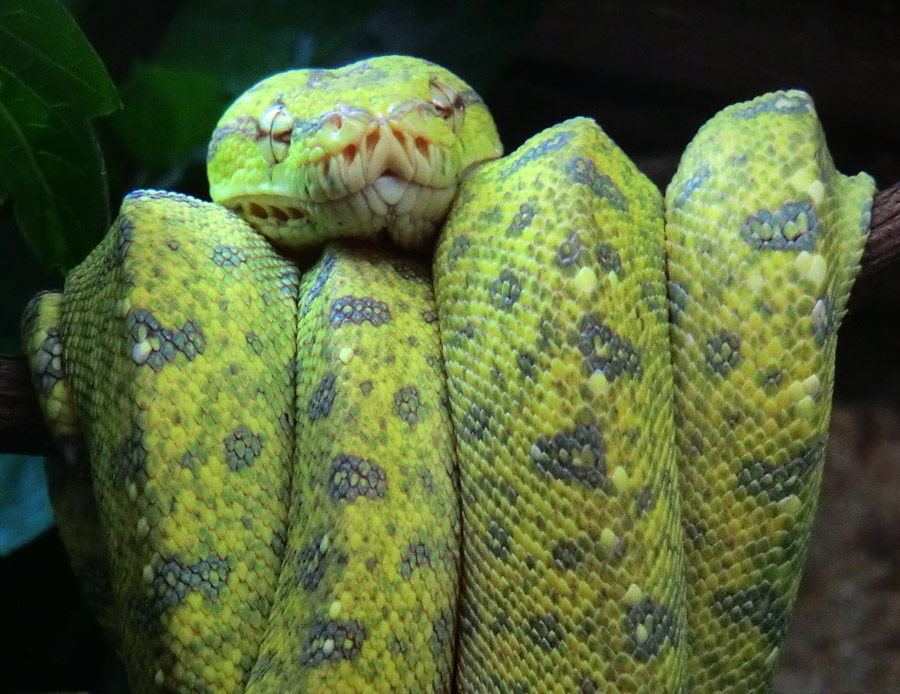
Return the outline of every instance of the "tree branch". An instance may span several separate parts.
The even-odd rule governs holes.
[[[39,408],[25,357],[21,355],[0,355],[0,452],[36,455],[49,455],[55,452],[55,446]],[[877,298],[879,280],[885,276],[885,271],[897,264],[900,253],[900,181],[880,191],[874,196],[870,234],[862,258],[862,267],[850,300],[851,310]]]
[[[870,234],[863,253],[861,270],[851,296],[851,309],[877,298],[878,279],[883,278],[885,270],[897,262],[897,257],[900,253],[900,180],[893,185],[878,192],[874,195]]]

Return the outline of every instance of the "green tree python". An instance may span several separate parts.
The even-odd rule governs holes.
[[[776,92],[722,110],[692,140],[664,197],[592,120],[578,117],[548,128],[505,157],[487,107],[468,85],[442,68],[418,59],[390,55],[331,70],[300,70],[274,75],[248,90],[223,115],[208,147],[211,202],[148,189],[128,195],[106,239],[68,276],[64,292],[36,296],[23,316],[23,336],[41,401],[63,456],[50,480],[60,531],[96,614],[119,646],[133,692],[495,692],[499,693],[762,692],[770,687],[795,599],[824,463],[838,329],[868,231],[874,182],[865,174],[847,177],[835,171],[811,99],[801,91]],[[400,249],[433,249],[430,264]],[[295,260],[299,251],[316,256],[308,269]]]

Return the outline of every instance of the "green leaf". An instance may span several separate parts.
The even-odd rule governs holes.
[[[111,124],[118,138],[135,159],[145,167],[157,171],[172,165],[201,149],[205,157],[206,146],[217,121],[230,101],[216,75],[203,70],[150,65],[136,68],[130,80],[121,90],[125,108],[113,116]]]
[[[119,105],[115,87],[95,52],[65,9],[53,0],[0,0],[0,200],[12,197],[17,225],[46,266],[70,269],[93,247],[109,222],[108,195],[103,162],[89,118],[109,113]]]
[[[51,104],[66,104],[89,116],[107,115],[120,106],[115,87],[103,64],[71,16],[56,0],[0,0],[0,63],[31,86],[37,96]]]

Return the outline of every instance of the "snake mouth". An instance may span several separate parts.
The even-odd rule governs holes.
[[[385,232],[401,247],[415,249],[423,248],[433,236],[437,226],[447,214],[457,190],[456,183],[440,188],[420,185],[391,174],[384,174],[366,186],[343,197],[324,201],[301,200],[292,196],[263,195],[241,196],[227,201],[226,206],[236,212],[267,238],[280,245],[295,248],[305,247],[334,237],[374,238]]]
[[[447,213],[455,195],[460,176],[459,152],[411,132],[389,119],[370,119],[354,123],[352,117],[345,114],[319,124],[314,154],[317,160],[300,163],[260,185],[254,193],[233,196],[219,202],[235,211],[263,234],[279,244],[295,247],[308,245],[333,237],[373,237],[385,231],[401,246],[413,248],[424,246]],[[334,124],[333,138],[321,136],[322,131],[328,136],[327,123]],[[347,137],[347,132],[355,130],[354,137]]]
[[[327,137],[319,138],[318,143],[324,153],[322,159],[306,168],[298,178],[298,197],[316,203],[351,201],[359,193],[373,205],[378,215],[385,214],[380,203],[402,214],[409,213],[420,200],[426,212],[430,191],[451,188],[455,190],[457,165],[447,148],[439,146],[422,136],[409,132],[389,118],[370,120],[365,126],[355,124],[360,134],[348,142],[341,142],[344,130],[354,130],[350,117],[332,114],[324,123],[338,122],[339,129],[331,142]]]

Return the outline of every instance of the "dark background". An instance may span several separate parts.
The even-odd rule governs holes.
[[[118,85],[125,108],[96,124],[108,169],[113,214],[122,195],[136,187],[160,187],[208,198],[204,171],[205,141],[225,105],[257,80],[277,70],[308,66],[332,67],[372,54],[409,53],[442,63],[475,86],[492,109],[508,152],[542,128],[576,115],[592,116],[662,189],[673,173],[680,154],[698,128],[721,107],[776,89],[803,88],[814,97],[837,167],[846,173],[868,170],[882,189],[900,180],[900,58],[900,10],[894,2],[711,2],[701,1],[415,2],[209,2],[130,3],[82,0],[66,2]],[[900,408],[899,272],[888,268],[864,303],[855,307],[842,329],[830,461],[808,572],[778,687],[781,692],[886,692],[900,689]],[[0,688],[33,691],[81,688],[118,690],[122,687],[109,651],[83,605],[53,530],[0,562],[0,654]],[[43,271],[13,227],[8,209],[0,206],[0,248],[5,270],[0,280],[0,347],[14,353],[20,311],[35,289],[60,285],[60,276]]]

